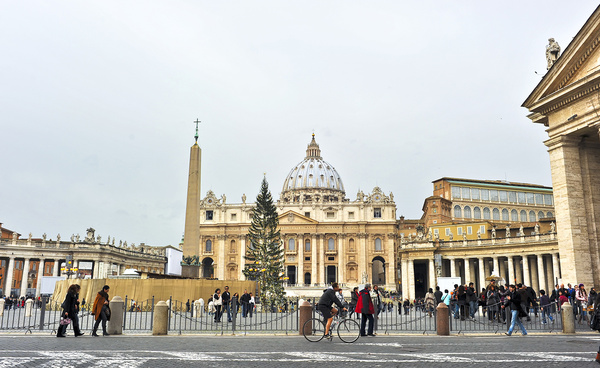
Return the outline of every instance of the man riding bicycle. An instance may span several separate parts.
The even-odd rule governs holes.
[[[337,315],[338,310],[332,306],[334,302],[341,310],[346,311],[347,310],[336,296],[336,292],[341,290],[337,282],[333,282],[331,287],[325,290],[320,299],[318,303],[317,309],[321,312],[326,323],[325,336],[329,336],[330,327],[333,320],[333,316]]]

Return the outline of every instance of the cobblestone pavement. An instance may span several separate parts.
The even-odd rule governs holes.
[[[390,336],[359,339],[356,343],[346,344],[337,339],[315,343],[307,342],[302,336],[134,336],[129,335],[93,338],[88,336],[60,338],[37,334],[30,335],[0,334],[0,367],[83,367],[96,366],[125,368],[134,367],[228,367],[241,364],[245,367],[259,367],[263,368],[287,366],[315,368],[315,364],[337,367],[388,367],[392,366],[421,367],[441,366],[456,367],[484,367],[495,365],[506,367],[576,367],[597,366],[594,360],[600,341],[600,335],[585,334],[573,335],[533,334],[526,336],[452,336],[448,337],[428,336]]]

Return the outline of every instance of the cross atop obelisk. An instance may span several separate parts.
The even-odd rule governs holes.
[[[198,131],[198,125],[201,121],[200,122],[198,118],[197,120],[193,122],[196,124],[196,129],[195,140],[197,144],[198,136],[199,138]]]

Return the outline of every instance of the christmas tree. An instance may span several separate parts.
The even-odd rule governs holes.
[[[258,194],[248,234],[250,245],[245,257],[248,262],[244,270],[244,274],[248,279],[258,281],[260,289],[260,300],[264,308],[282,303],[285,295],[283,285],[284,279],[284,251],[278,227],[278,215],[265,177],[262,182],[260,193]]]

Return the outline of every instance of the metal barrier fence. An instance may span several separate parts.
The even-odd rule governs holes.
[[[169,331],[176,333],[244,334],[253,333],[274,333],[297,334],[300,328],[299,323],[298,298],[289,298],[282,307],[263,308],[259,306],[240,305],[233,299],[228,312],[225,307],[219,322],[217,314],[203,307],[196,311],[193,305],[180,301],[169,299]],[[25,332],[42,331],[57,333],[62,312],[60,303],[42,298],[41,303],[32,302],[24,307],[5,307],[0,314],[0,331],[21,331]],[[395,303],[392,308],[382,308],[375,319],[375,331],[380,334],[387,334],[397,332],[431,334],[436,333],[436,307],[430,312],[425,305],[417,305],[407,309]],[[449,316],[451,333],[468,333],[472,332],[493,333],[505,333],[510,325],[510,311],[504,310],[498,304],[478,309],[471,319],[468,305],[463,310],[463,319],[459,311],[451,304]],[[139,302],[131,301],[126,295],[123,319],[123,332],[128,333],[151,333],[153,325],[155,298]],[[529,318],[522,318],[522,323],[528,331],[541,332],[562,332],[562,317],[556,303],[552,303],[542,310],[538,308],[529,308]],[[91,312],[91,303],[82,307],[78,317],[81,330],[87,332],[93,329],[95,319]],[[574,315],[576,331],[590,331],[588,324],[589,317],[578,324],[579,317]],[[320,318],[317,311],[316,301],[312,300],[313,317]],[[350,311],[349,318],[360,319],[360,315]]]

